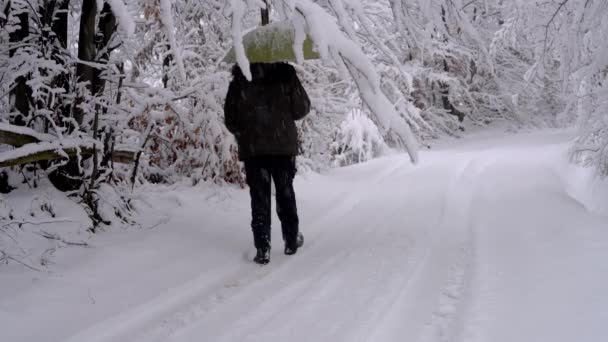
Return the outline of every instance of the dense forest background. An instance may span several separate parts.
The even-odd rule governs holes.
[[[294,64],[313,101],[313,112],[299,124],[303,156],[298,161],[300,169],[318,170],[365,161],[390,149],[407,150],[415,161],[415,149],[443,136],[463,136],[472,127],[506,122],[512,129],[535,127],[576,127],[579,136],[571,148],[571,161],[595,168],[600,175],[608,175],[608,21],[608,2],[601,0],[519,1],[497,0],[228,0],[2,0],[0,6],[0,192],[8,193],[20,183],[36,194],[40,185],[48,182],[84,206],[93,222],[91,229],[116,220],[129,221],[130,191],[141,183],[171,183],[184,180],[244,184],[234,140],[223,125],[223,103],[230,77],[230,65],[220,62],[228,50],[242,38],[243,32],[259,25],[265,10],[271,22],[286,21],[305,31],[314,39],[323,59]],[[9,203],[4,205],[2,220],[13,220]]]

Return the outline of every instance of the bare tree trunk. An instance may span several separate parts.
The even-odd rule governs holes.
[[[13,117],[10,123],[21,126],[26,126],[27,119],[30,115],[30,105],[31,91],[27,84],[27,76],[21,76],[16,81],[16,85],[12,91],[10,96],[12,105],[11,107],[11,111],[19,113]],[[26,40],[29,35],[29,18],[28,13],[25,12],[18,15],[19,27],[16,31],[10,33],[9,40],[12,46],[9,52],[9,56],[12,57],[15,55],[16,51],[15,45]],[[11,2],[8,7],[9,12],[14,4]]]
[[[4,8],[2,9],[4,17],[2,18],[0,18],[0,28],[2,28],[6,25],[10,11],[10,0],[4,3]]]
[[[118,69],[120,74],[119,78],[119,82],[117,88],[116,103],[118,106],[121,102],[122,96],[122,90],[124,79],[124,63],[120,63],[119,65],[118,63]]]
[[[97,50],[99,54],[96,61],[101,64],[108,64],[110,54],[116,46],[110,46],[111,40],[116,30],[117,23],[116,22],[116,18],[113,13],[109,4],[105,3],[101,13],[98,25],[97,40]],[[96,69],[95,71],[96,95],[100,95],[105,89],[106,80],[102,78],[102,70]]]
[[[440,89],[442,98],[442,102],[443,108],[447,111],[452,115],[456,116],[461,123],[465,119],[465,114],[457,109],[451,102],[449,98],[449,85],[440,81]],[[446,59],[443,60],[444,67],[444,71],[449,74],[449,67],[447,63]]]
[[[108,65],[110,54],[113,47],[109,45],[116,27],[116,19],[109,4],[105,3],[101,13],[98,25],[98,31],[96,45],[97,51],[99,51],[99,56],[97,56],[97,62],[101,64]],[[94,95],[98,96],[104,93],[106,81],[102,76],[103,70],[96,68],[94,78]],[[94,188],[96,180],[98,176],[98,163],[99,159],[97,150],[95,148],[93,158],[93,168],[89,188]],[[100,106],[96,104],[93,126],[93,135],[94,139],[99,139],[99,128]],[[107,146],[112,138],[112,131],[111,128],[106,137],[106,150],[110,155],[112,150],[108,151]],[[106,160],[105,155],[101,160]],[[107,110],[104,107],[104,112]]]
[[[261,22],[262,26],[267,25],[270,23],[270,5],[268,1],[269,0],[264,0],[265,4],[266,4],[266,8],[261,9]]]
[[[55,34],[62,48],[67,48],[68,30],[68,16],[69,6],[70,0],[60,0],[59,6],[52,24],[52,30]]]
[[[9,184],[9,175],[3,170],[0,174],[0,193],[6,194],[11,192],[14,188]],[[5,18],[0,19],[0,28],[4,28],[8,20],[10,12],[11,2],[7,0],[4,5],[5,6],[2,10]],[[9,98],[13,99],[14,95],[15,94],[11,93]],[[12,49],[9,53],[12,57],[13,54]],[[13,39],[11,35],[10,40],[11,44]]]
[[[110,5],[106,2],[101,13],[98,25],[98,31],[96,43],[96,49],[100,54],[97,58],[97,63],[107,65],[108,63],[112,47],[109,44],[116,27],[116,19],[112,12]],[[103,70],[96,68],[94,72],[93,86],[92,87],[94,91],[93,95],[98,96],[102,94],[105,88],[106,81],[102,76]],[[98,104],[95,108],[95,115],[93,125],[93,135],[96,140],[98,137],[99,117],[100,108]]]
[[[266,8],[262,8],[262,26],[270,24],[270,5],[268,2],[268,0],[264,0],[265,5],[266,3]]]
[[[173,59],[171,52],[171,48],[169,44],[167,44],[167,49],[168,51],[166,56],[164,57],[163,62],[163,84],[164,88],[168,88],[169,75],[170,67],[172,63]]]
[[[11,192],[14,188],[9,184],[9,175],[3,170],[0,174],[0,193],[6,194]],[[5,7],[1,10],[3,10],[4,18],[0,20],[0,28],[4,28],[8,20],[10,12],[11,2],[7,0],[4,5]],[[12,57],[13,54],[12,49],[9,53]],[[12,99],[14,94],[10,93],[10,98]],[[12,44],[12,37],[11,35],[10,40]]]
[[[97,8],[96,7],[96,0],[83,0],[78,45],[78,57],[80,61],[78,64],[76,74],[79,82],[88,82],[87,88],[90,90],[91,94],[96,94],[95,68],[81,62],[94,62],[96,57],[95,30]],[[74,117],[78,124],[83,124],[84,112],[77,105],[74,111]]]
[[[52,31],[58,44],[59,51],[55,51],[54,55],[54,59],[57,63],[65,65],[67,71],[57,76],[53,83],[56,87],[60,87],[64,89],[66,94],[70,94],[70,88],[69,77],[67,72],[68,68],[67,62],[64,57],[67,53],[68,31],[68,13],[70,0],[59,0],[59,4],[56,11],[55,8],[51,9],[55,14],[51,24]],[[57,115],[63,117],[69,117],[71,113],[70,114],[71,107],[67,100],[68,99],[64,96],[58,109],[57,110]]]
[[[96,5],[96,0],[83,0],[78,45],[78,57],[80,61],[89,62],[94,62],[96,56],[95,33],[95,28],[97,10]],[[62,191],[71,191],[79,189],[83,183],[82,177],[77,158],[71,157],[67,164],[59,168],[49,175],[49,179],[55,187]],[[90,90],[91,94],[95,94],[95,69],[91,66],[78,62],[76,73],[79,82],[88,82],[87,87]],[[82,98],[78,98],[73,105],[72,111],[74,114],[74,118],[79,125],[82,125],[85,113],[79,108],[78,104],[82,102]]]

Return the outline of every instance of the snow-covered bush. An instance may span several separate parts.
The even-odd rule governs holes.
[[[335,139],[331,147],[334,164],[338,166],[345,166],[370,160],[382,154],[387,148],[386,144],[378,128],[372,120],[359,109],[356,109],[349,112],[335,134]]]
[[[579,135],[572,149],[572,157],[574,161],[582,165],[587,166],[594,167],[602,177],[608,177],[608,76],[608,66],[606,70],[598,75],[596,86],[591,89],[587,92],[587,96],[579,101],[578,109],[581,113],[581,126],[579,130]]]
[[[606,122],[608,106],[608,93],[606,86],[608,67],[608,49],[605,38],[608,27],[608,2],[599,0],[569,0],[557,2],[531,1],[523,3],[509,3],[510,20],[518,25],[513,25],[517,42],[510,47],[512,56],[520,56],[531,64],[524,74],[525,82],[519,94],[521,99],[536,106],[530,111],[533,121],[544,121],[556,126],[568,126],[578,121],[579,135],[572,150],[572,159],[584,165],[593,166],[603,175],[608,175],[608,131]],[[501,68],[512,74],[514,69],[510,63]]]
[[[136,56],[130,59],[132,65],[127,72],[130,83],[142,85],[129,90],[125,105],[128,112],[132,113],[128,128],[141,133],[140,144],[146,142],[139,175],[141,181],[173,182],[183,177],[191,177],[195,183],[201,180],[244,184],[234,140],[223,124],[223,103],[230,77],[226,67],[221,66],[219,62],[231,45],[227,38],[229,31],[229,18],[225,16],[219,3],[207,1],[182,1],[173,3],[165,0],[142,0],[139,5],[139,11],[143,12],[145,21],[136,30],[137,41],[133,41],[128,45],[132,52],[124,57]]]

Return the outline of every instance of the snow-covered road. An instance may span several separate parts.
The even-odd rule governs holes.
[[[406,155],[391,156],[320,175],[310,173],[297,177],[296,186],[302,228],[307,242],[295,257],[283,256],[278,219],[273,216],[274,249],[270,265],[261,268],[249,261],[253,256],[249,226],[249,199],[246,190],[199,188],[148,189],[141,201],[149,206],[150,222],[162,222],[152,230],[109,232],[96,237],[95,249],[70,249],[57,257],[57,270],[48,275],[26,271],[0,273],[0,341],[290,341],[473,341],[477,342],[570,341],[608,341],[608,217],[592,213],[576,197],[566,161],[568,134],[536,133],[504,137],[487,134],[422,153],[420,166],[411,166]]]

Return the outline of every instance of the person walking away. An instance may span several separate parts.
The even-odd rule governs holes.
[[[252,81],[247,81],[237,64],[232,69],[233,78],[229,86],[224,107],[225,125],[237,140],[240,160],[244,161],[247,183],[250,189],[252,218],[251,225],[257,252],[253,261],[259,264],[268,264],[270,260],[271,240],[271,179],[274,183],[276,191],[276,210],[281,223],[283,239],[285,244],[284,254],[293,255],[303,243],[303,236],[299,230],[299,225],[293,181],[296,171],[295,158],[298,153],[298,137],[295,121],[304,118],[310,110],[310,100],[293,67],[286,63],[251,63]]]

